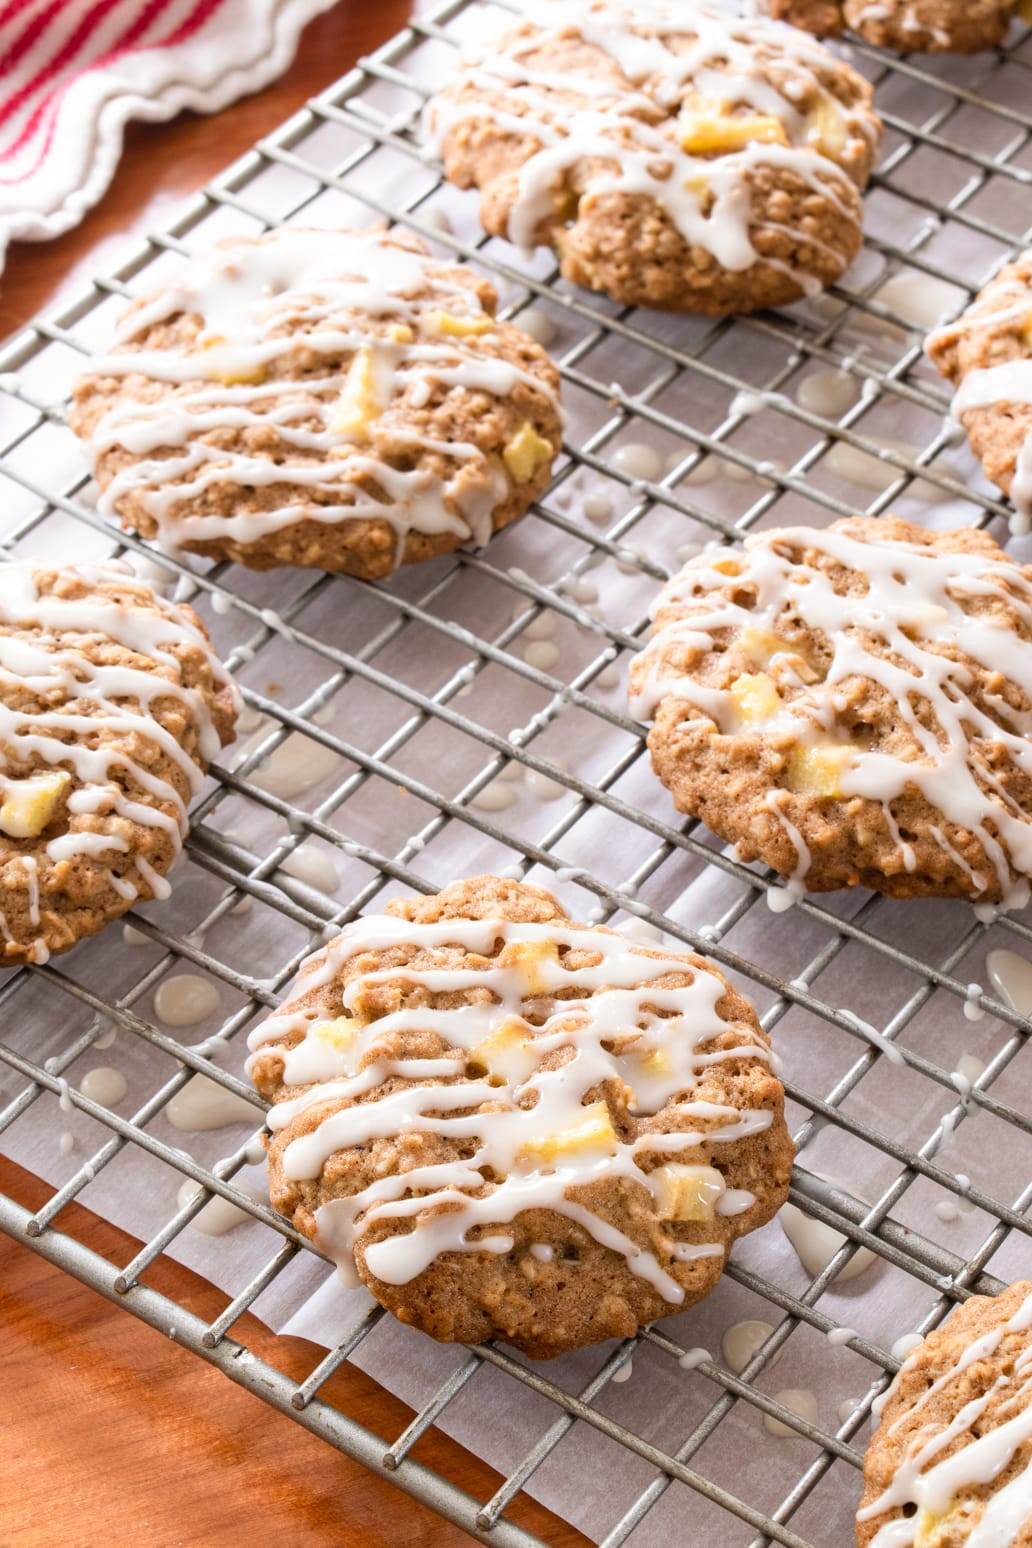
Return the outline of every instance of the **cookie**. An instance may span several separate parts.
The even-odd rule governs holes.
[[[783,1088],[771,1069],[770,1044],[749,1004],[713,965],[695,956],[571,921],[548,891],[487,876],[452,884],[435,896],[392,901],[383,915],[358,919],[303,966],[296,997],[251,1034],[249,1072],[271,1106],[269,1172],[272,1203],[342,1265],[354,1265],[363,1284],[393,1314],[439,1339],[474,1342],[498,1335],[537,1359],[636,1329],[698,1301],[718,1283],[732,1241],[768,1221],[786,1197],[793,1149],[783,1120]]]
[[[872,45],[904,52],[932,52],[971,53],[1000,47],[1019,8],[1018,0],[936,0],[763,0],[763,8],[769,15],[821,37],[835,36],[847,29]]]
[[[628,304],[712,314],[742,313],[791,302],[837,280],[857,252],[861,241],[861,198],[881,136],[870,87],[854,70],[791,28],[763,19],[735,19],[710,3],[687,5],[664,0],[544,0],[499,41],[465,63],[456,78],[428,104],[426,126],[451,182],[481,190],[481,219],[487,230],[525,249],[554,247],[565,278]]]
[[[1032,249],[1004,269],[983,290],[959,319],[932,333],[926,341],[926,352],[942,373],[958,388],[952,407],[988,477],[1008,495],[1015,510],[1010,525],[1017,536],[1032,531]]]
[[[0,569],[0,965],[44,962],[142,901],[168,896],[166,873],[179,853],[187,828],[187,802],[198,793],[208,762],[231,740],[239,703],[237,691],[214,655],[208,636],[192,609],[163,600],[122,565],[112,562],[63,569],[10,563]]]
[[[865,1488],[857,1520],[857,1548],[1028,1548],[1032,1543],[1032,1282],[1014,1283],[996,1297],[972,1296],[907,1357],[884,1399],[879,1424],[868,1447],[864,1465]]]
[[[1032,849],[1032,568],[1015,562],[986,534],[970,528],[935,533],[892,517],[838,520],[825,530],[797,527],[756,533],[740,549],[712,548],[693,558],[665,587],[653,608],[654,634],[631,668],[632,712],[653,723],[648,737],[654,768],[681,811],[701,819],[745,861],[761,860],[789,879],[789,893],[769,892],[772,907],[811,891],[859,885],[899,897],[954,896],[1016,908],[1029,901]]]
[[[188,265],[175,283],[128,308],[113,352],[97,360],[76,389],[71,425],[88,445],[104,513],[163,546],[263,569],[289,564],[382,579],[399,564],[434,557],[469,542],[480,544],[521,515],[544,490],[562,438],[557,371],[538,344],[514,325],[494,319],[495,289],[466,267],[433,261],[422,244],[401,234],[282,228],[256,239],[236,239]]]

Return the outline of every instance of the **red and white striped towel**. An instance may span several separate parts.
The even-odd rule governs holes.
[[[303,24],[336,0],[0,0],[0,264],[8,241],[16,237],[44,239],[70,228],[102,196],[114,173],[121,152],[124,124],[131,118],[166,119],[185,108],[211,113],[276,78],[292,60]]]

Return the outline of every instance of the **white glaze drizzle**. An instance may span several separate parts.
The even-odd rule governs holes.
[[[663,0],[539,0],[524,12],[535,31],[492,46],[469,62],[462,78],[484,93],[504,93],[513,112],[477,99],[444,94],[431,99],[426,118],[428,133],[439,152],[452,129],[463,120],[490,119],[520,136],[532,136],[540,146],[519,169],[517,194],[508,216],[509,239],[526,251],[537,245],[539,228],[553,216],[556,189],[571,166],[593,164],[579,191],[584,199],[621,192],[653,198],[688,242],[709,252],[723,268],[739,273],[762,261],[752,239],[759,223],[750,207],[749,178],[760,168],[791,172],[853,222],[848,176],[824,153],[794,100],[820,89],[824,108],[853,141],[872,136],[867,120],[820,87],[819,68],[832,62],[821,46],[790,26],[757,16],[737,20],[713,4],[679,5]],[[751,142],[716,157],[688,153],[681,144],[677,111],[695,95],[744,108],[780,123],[787,144]],[[573,30],[610,60],[624,77],[623,85],[611,85],[593,68],[549,73],[526,63],[527,56]],[[790,65],[794,73],[781,90],[762,74],[759,47]],[[769,258],[765,262],[788,271],[807,294],[820,287],[804,268]],[[801,230],[792,232],[802,246],[832,251]],[[767,229],[786,229],[769,220]]]
[[[26,875],[29,897],[29,916],[32,926],[38,928],[40,921],[38,869],[38,861],[36,857],[31,855],[20,855],[19,858]]]
[[[952,400],[951,415],[961,425],[966,412],[990,407],[1003,409],[1009,405],[1032,406],[1032,355],[968,371],[964,376]],[[1026,323],[1032,315],[1032,295],[1027,284],[1016,276],[1006,280],[997,280],[989,287],[993,297],[1014,297],[1014,305],[967,314],[938,333],[930,334],[925,349],[932,352],[941,338],[961,332],[968,333],[997,328],[1013,319]],[[1010,524],[1014,535],[1027,535],[1032,528],[1032,434],[1030,430],[1018,451],[1010,492],[1013,509]]]
[[[557,406],[553,392],[541,377],[479,348],[480,334],[444,336],[435,323],[441,312],[475,324],[489,318],[475,291],[426,255],[395,244],[381,234],[281,227],[255,241],[235,243],[189,262],[175,283],[126,317],[118,337],[119,349],[92,362],[97,376],[141,375],[167,389],[151,402],[122,402],[104,414],[89,438],[93,456],[115,445],[134,453],[134,460],[116,474],[100,498],[100,510],[114,515],[123,497],[133,495],[156,524],[160,546],[173,551],[183,542],[232,538],[247,545],[302,519],[331,524],[361,518],[383,518],[395,531],[399,559],[407,532],[447,533],[482,545],[492,533],[492,512],[511,492],[506,473],[471,442],[439,441],[391,420],[390,440],[447,457],[451,469],[444,478],[425,467],[397,469],[334,425],[344,378],[339,360],[368,349],[379,412],[405,401],[413,410],[425,406],[440,385],[504,399],[521,383]],[[266,511],[189,512],[211,486],[252,489],[284,483],[336,498],[276,505]],[[133,343],[145,330],[183,313],[199,316],[204,327],[196,343],[186,348],[141,348]],[[272,426],[280,444],[276,457],[220,444],[218,432],[262,432]],[[412,338],[397,342],[342,316],[355,312],[410,329]],[[292,378],[291,365],[301,350],[327,360],[326,375]],[[373,497],[355,481],[362,476],[375,480],[387,498]],[[469,468],[479,469],[478,493],[470,494]]]
[[[947,1513],[958,1492],[973,1485],[989,1485],[1009,1466],[1019,1449],[1032,1439],[1032,1344],[1027,1341],[1009,1370],[1003,1370],[988,1388],[962,1405],[947,1426],[935,1430],[928,1422],[916,1432],[885,1491],[858,1512],[858,1521],[870,1520],[890,1510],[910,1504],[918,1508],[917,1513],[884,1523],[872,1541],[872,1548],[910,1548],[914,1544],[922,1510],[936,1517]],[[969,1548],[1008,1548],[1032,1514],[1032,1466],[1027,1465],[1001,1489],[988,1496],[965,1541]],[[924,1408],[931,1398],[946,1389],[976,1362],[991,1358],[1008,1333],[1027,1333],[1032,1326],[1032,1297],[1030,1293],[1007,1321],[972,1340],[952,1366],[933,1381],[918,1399],[892,1423],[887,1433],[891,1435],[910,1415]],[[974,1428],[991,1401],[1001,1400],[995,1415],[1014,1408],[1014,1415],[975,1435]],[[907,1357],[880,1405],[897,1389],[902,1375],[913,1368],[915,1355]],[[935,1461],[957,1438],[967,1435],[967,1441],[946,1459]]]
[[[300,1113],[332,1099],[360,1098],[392,1075],[412,1081],[440,1078],[448,1084],[410,1086],[326,1114],[312,1131],[292,1140],[281,1157],[285,1176],[294,1180],[317,1177],[334,1152],[380,1137],[423,1132],[476,1141],[472,1156],[381,1177],[354,1196],[332,1200],[316,1211],[320,1244],[340,1261],[350,1261],[356,1240],[376,1220],[406,1218],[413,1228],[364,1248],[369,1271],[389,1283],[407,1283],[445,1251],[509,1251],[514,1238],[503,1230],[469,1241],[470,1227],[489,1224],[502,1229],[524,1210],[546,1208],[575,1221],[597,1241],[625,1257],[630,1268],[674,1305],[685,1293],[656,1257],[569,1195],[571,1189],[619,1177],[652,1187],[639,1162],[644,1157],[693,1161],[701,1144],[722,1146],[767,1130],[773,1114],[711,1103],[694,1095],[708,1066],[725,1059],[770,1060],[765,1041],[746,1025],[722,1023],[715,1010],[726,988],[715,974],[695,966],[690,986],[664,987],[656,981],[685,969],[685,959],[654,944],[638,945],[612,932],[564,925],[456,919],[428,925],[372,915],[348,926],[311,964],[301,983],[305,991],[330,985],[353,955],[407,942],[426,952],[449,945],[486,955],[501,941],[502,951],[481,969],[400,967],[356,976],[344,990],[345,1009],[356,1005],[368,985],[404,979],[430,994],[480,988],[493,997],[446,1010],[422,1006],[394,1012],[362,1027],[343,1053],[313,1030],[319,1012],[311,1010],[274,1016],[249,1034],[250,1066],[266,1046],[300,1030],[306,1035],[291,1048],[280,1048],[284,1084],[308,1088],[270,1111],[270,1128],[281,1131]],[[542,1159],[524,1148],[584,1122],[584,1096],[607,1080],[631,1087],[630,1112],[647,1117],[669,1106],[670,1127]],[[423,1059],[370,1058],[369,1051],[394,1032],[436,1032],[455,1054]],[[527,1038],[499,1052],[488,1079],[465,1074],[470,1051],[514,1020]],[[723,1233],[698,1244],[668,1239],[667,1249],[674,1262],[724,1254]],[[592,965],[567,968],[558,949],[566,947],[598,956]],[[569,1047],[575,1054],[557,1069],[541,1066],[546,1055]],[[731,1029],[735,1046],[710,1050],[710,1040]],[[535,1027],[525,1021],[528,997],[544,1020]],[[484,1166],[495,1178],[485,1193]],[[534,1107],[518,1105],[533,1094]]]
[[[3,770],[32,760],[45,768],[70,770],[73,778],[66,801],[67,829],[47,842],[43,853],[54,864],[82,857],[94,860],[128,852],[128,842],[116,830],[129,822],[163,830],[178,855],[187,827],[187,809],[175,786],[140,759],[136,746],[157,746],[182,773],[192,795],[200,791],[203,775],[196,761],[150,712],[150,705],[162,698],[178,698],[197,731],[199,756],[207,763],[220,751],[220,737],[202,691],[184,685],[175,649],[190,646],[204,651],[217,688],[229,688],[236,708],[240,697],[202,632],[177,608],[134,577],[128,566],[114,560],[96,565],[80,565],[63,572],[93,587],[116,585],[129,596],[127,601],[96,595],[74,598],[40,592],[36,577],[47,569],[18,563],[0,565],[0,626],[15,632],[0,635],[0,682],[9,698],[23,687],[40,700],[59,703],[55,709],[19,709],[0,701],[0,786],[25,776]],[[168,896],[168,884],[141,855],[134,857],[139,886],[108,869],[107,881],[129,903],[146,890],[156,897]],[[127,663],[92,662],[82,653],[82,642],[108,641],[149,659],[158,671]],[[38,927],[41,884],[39,857],[19,855],[28,882],[30,922]],[[123,768],[154,802],[131,799],[114,776]],[[119,734],[116,741],[89,745],[100,725]],[[35,943],[36,960],[46,960],[42,939]]]
[[[952,401],[951,414],[962,424],[964,414],[971,410],[1017,404],[1027,407],[1032,406],[1032,356],[970,371],[965,375]],[[1018,453],[1009,496],[1014,509],[1010,524],[1014,535],[1026,535],[1032,528],[1032,431],[1025,438]],[[1032,299],[1026,307],[1032,313]]]
[[[729,576],[714,567],[725,550],[702,552],[666,585],[652,611],[678,609],[656,631],[640,658],[632,711],[647,720],[666,695],[683,699],[728,734],[738,727],[731,692],[702,684],[670,664],[669,653],[681,653],[694,667],[726,631],[759,630],[774,634],[787,611],[824,637],[833,653],[824,681],[790,702],[783,700],[773,718],[748,724],[747,731],[785,733],[792,742],[820,745],[834,732],[836,687],[860,676],[883,687],[920,749],[920,761],[854,745],[837,779],[842,798],[860,797],[879,802],[890,820],[889,803],[914,785],[947,821],[971,832],[983,847],[985,878],[995,878],[1006,908],[1025,906],[1032,874],[1032,822],[1010,797],[980,753],[980,745],[1001,747],[1020,771],[1032,776],[1032,717],[1004,705],[1003,725],[971,698],[969,672],[931,647],[950,643],[988,671],[1001,670],[1032,698],[1032,644],[1010,627],[964,610],[963,603],[1002,601],[1032,629],[1032,584],[1018,566],[977,553],[944,553],[899,541],[860,540],[841,531],[789,528],[747,537],[735,586],[756,587],[756,603],[748,607],[729,599]],[[802,560],[806,548],[868,578],[865,595],[836,595],[825,570]],[[794,880],[803,881],[810,862],[772,793],[768,805],[785,825],[799,858]],[[945,745],[917,719],[915,698],[931,706]],[[953,860],[956,849],[935,826],[929,834]],[[877,653],[865,644],[864,634],[874,636],[886,654]],[[913,857],[900,840],[903,862],[912,869]]]

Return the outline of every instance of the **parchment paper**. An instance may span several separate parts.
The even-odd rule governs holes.
[[[834,939],[833,928],[797,909],[775,917],[760,902],[736,919],[748,888],[611,811],[579,809],[575,796],[545,803],[520,786],[519,804],[488,819],[509,835],[552,843],[559,860],[616,886],[638,872],[639,899],[693,930],[727,921],[722,945],[789,980]],[[436,694],[476,653],[417,620],[398,630],[399,614],[373,589],[291,570],[260,576],[229,567],[225,587],[341,650],[371,655],[374,666],[420,692]],[[505,576],[510,566],[548,586],[585,561],[594,531],[579,515],[587,491],[607,488],[619,514],[631,510],[636,492],[603,475],[579,473],[553,505],[575,527],[569,534],[532,515],[492,543],[485,568],[441,562],[399,574],[385,589],[490,640],[506,631],[518,598]],[[429,884],[514,864],[518,852],[457,821],[437,822],[434,808],[397,783],[343,763],[294,802],[310,814],[352,772],[348,800],[321,813],[343,838],[395,856],[416,833],[426,842],[410,863]],[[333,695],[330,728],[353,746],[390,758],[393,769],[455,797],[489,757],[475,737],[424,716],[406,736],[414,706],[355,677]],[[529,1491],[595,1539],[602,1539],[658,1472],[585,1424],[574,1425],[530,1480]],[[568,704],[554,710],[528,746],[605,787],[633,811],[674,823],[672,806],[628,734]],[[690,1464],[758,1509],[772,1510],[819,1453],[806,1440],[770,1435],[752,1407],[738,1401]],[[652,1444],[676,1451],[721,1394],[715,1383],[647,1346],[636,1352],[629,1380],[603,1390],[596,1405]],[[440,1425],[503,1473],[516,1466],[558,1411],[505,1374],[483,1367],[444,1412]],[[592,345],[577,368],[711,433],[724,422],[732,395],[699,375],[669,373],[646,348],[614,337]],[[327,683],[330,664],[298,641],[257,627],[237,608],[215,614],[202,596],[197,603],[224,654],[246,647],[239,680],[295,709]],[[922,1146],[956,1098],[947,1088],[883,1058],[841,1102],[842,1113],[901,1146]],[[364,1292],[346,1291],[319,1259],[303,1253],[254,1305],[271,1327],[332,1347],[368,1306]],[[925,990],[925,980],[866,945],[851,942],[832,953],[810,987],[829,1006],[846,1006],[883,1031]],[[976,928],[967,905],[876,902],[859,894],[824,898],[819,906],[932,963],[945,964]],[[202,936],[206,952],[280,998],[291,959],[317,942],[312,933],[260,901],[246,915],[229,914]],[[935,1291],[882,1261],[820,1300],[820,1309],[887,1349],[934,1307]],[[806,368],[792,367],[785,344],[751,327],[638,314],[635,325],[759,386],[785,366],[789,394]],[[835,1430],[840,1402],[863,1395],[876,1372],[863,1358],[804,1327],[793,1332],[778,1366],[757,1378],[760,1390],[813,1389],[822,1425]],[[180,1174],[129,1145],[79,1195],[86,1205],[144,1239],[173,1214]],[[0,1137],[3,1152],[57,1186],[104,1143],[108,1131],[46,1095]],[[155,985],[172,970],[159,946],[127,946],[117,925],[57,962],[58,972],[151,1018]],[[384,1385],[417,1408],[465,1356],[384,1318],[352,1358]],[[774,1029],[786,1081],[825,1096],[846,1076],[865,1043],[792,1007]],[[60,1055],[91,1021],[91,1013],[41,975],[31,975],[6,1004],[4,1039],[39,1060]],[[1028,1139],[994,1117],[972,1112],[940,1159],[1005,1201],[1028,1180]],[[949,1072],[966,1051],[987,1062],[1011,1035],[997,1020],[967,1021],[957,997],[935,991],[920,1004],[899,1041]],[[675,1483],[631,1536],[634,1548],[707,1541],[728,1548],[751,1541],[754,1530]],[[276,1233],[252,1221],[217,1239],[186,1228],[169,1253],[235,1295],[277,1247]],[[809,1143],[800,1162],[873,1200],[899,1175],[899,1162],[830,1124]],[[552,703],[550,693],[491,663],[451,708],[504,736]],[[742,1318],[781,1319],[772,1305],[727,1278],[705,1304],[661,1324],[685,1348],[704,1346],[719,1360],[724,1332]],[[89,1049],[66,1073],[74,1086],[96,1065],[116,1065],[130,1082],[119,1112],[130,1115],[178,1068],[173,1059],[124,1032],[108,1050]],[[835,1461],[791,1521],[796,1531],[829,1548],[849,1540],[859,1481],[850,1466]],[[894,1218],[963,1257],[984,1241],[992,1222],[977,1211],[946,1222],[933,1212],[943,1193],[918,1181],[892,1210]],[[196,837],[231,835],[260,858],[297,841],[285,822],[253,801],[228,795]],[[172,900],[141,911],[171,933],[197,932],[226,887],[189,857],[177,872]],[[633,630],[643,617],[658,581],[607,558],[590,572],[607,623]],[[737,1247],[735,1260],[789,1293],[804,1294],[810,1280],[776,1222]],[[659,506],[636,524],[625,541],[668,570],[682,549],[711,535],[702,523]],[[817,438],[773,409],[744,421],[728,439],[757,458],[789,464]],[[431,173],[386,150],[360,165],[352,185],[400,202],[433,182]],[[105,552],[111,543],[55,511],[14,550],[35,557]],[[895,398],[868,408],[860,429],[922,447],[939,432],[938,419]],[[19,456],[54,489],[82,465],[71,435],[56,425],[29,438]],[[678,488],[698,509],[735,520],[770,486],[723,477]],[[208,1165],[246,1140],[250,1126],[184,1136],[159,1113],[148,1130]],[[76,363],[70,351],[46,350],[23,373],[25,391],[53,402],[66,390]],[[569,443],[579,445],[615,421],[606,397],[568,386]],[[868,227],[903,246],[919,237],[925,212],[874,194]],[[560,619],[558,676],[570,682],[607,644],[584,628]],[[289,213],[302,197],[297,174],[271,168],[248,191],[266,214]],[[864,359],[892,363],[918,335],[867,326],[846,336]],[[343,908],[376,874],[361,859],[309,838],[333,858],[339,878],[333,900]],[[548,1375],[578,1393],[610,1354],[600,1347],[549,1364]],[[986,983],[985,950],[1016,938],[997,924],[952,966],[959,980]],[[306,224],[369,218],[359,202],[331,191],[303,208]],[[475,207],[468,197],[443,189],[424,208],[445,211],[460,239],[476,240]],[[977,519],[974,507],[902,499],[899,511],[939,527]],[[1026,1113],[1030,1055],[1023,1049],[993,1086],[994,1094]],[[829,520],[821,505],[785,493],[761,519],[763,525]],[[199,1043],[248,1006],[247,995],[223,981],[220,1012],[180,1036]],[[687,447],[672,432],[638,425],[596,445],[604,458],[620,443],[645,440],[669,454]],[[350,131],[324,125],[301,150],[325,167],[345,153]],[[550,884],[576,917],[599,902],[587,889],[535,867],[528,879]],[[552,351],[560,355],[585,339],[590,324],[546,302],[557,329]],[[1029,1270],[1023,1237],[994,1252],[986,1267],[1004,1279]],[[240,212],[222,208],[194,234],[195,246],[252,224]],[[814,484],[861,506],[876,494],[816,467]],[[986,256],[971,240],[950,252],[959,275],[975,277]],[[926,87],[893,84],[893,111],[919,115]],[[12,525],[32,503],[21,485],[2,479]],[[493,241],[486,251],[535,274],[549,271]],[[247,1015],[221,1062],[240,1074]],[[881,260],[866,252],[846,284],[875,280]],[[85,338],[103,342],[111,310],[82,321]],[[447,51],[425,44],[425,78],[440,74]],[[951,449],[946,465],[977,481],[968,453]],[[591,692],[604,704],[623,710],[623,683]],[[768,990],[740,979],[763,1013],[775,1002]],[[27,411],[3,397],[1,428]],[[0,1096],[9,1100],[21,1083],[1,1072]],[[244,1168],[236,1181],[261,1186],[262,1168]],[[320,902],[295,882],[282,881],[295,900]],[[406,889],[389,881],[368,908]],[[377,106],[391,108],[390,89],[376,87]],[[61,1134],[74,1135],[76,1151],[62,1155]]]

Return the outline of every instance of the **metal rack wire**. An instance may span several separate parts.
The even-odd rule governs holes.
[[[1025,1048],[1026,1020],[967,981],[988,927],[954,904],[950,930],[902,931],[893,905],[871,896],[843,909],[812,898],[792,913],[800,953],[790,973],[755,924],[770,877],[742,865],[695,824],[679,825],[647,771],[642,728],[626,718],[614,671],[642,641],[648,600],[685,543],[737,539],[754,526],[883,510],[910,498],[968,501],[966,518],[998,524],[1006,513],[990,489],[958,473],[942,387],[922,363],[920,328],[893,275],[922,276],[935,305],[952,314],[1032,229],[1032,41],[1025,31],[1007,51],[963,61],[898,60],[852,44],[853,61],[872,79],[889,134],[869,201],[869,240],[851,276],[819,303],[756,318],[664,323],[557,283],[551,261],[522,262],[505,244],[479,236],[468,198],[442,187],[419,147],[418,114],[470,23],[501,8],[492,0],[450,0],[416,22],[252,151],[56,315],[40,318],[0,356],[0,467],[13,555],[43,555],[75,539],[93,552],[147,553],[97,518],[58,398],[92,347],[101,347],[120,299],[154,283],[171,259],[229,232],[291,221],[392,219],[494,274],[509,316],[544,307],[554,324],[572,426],[562,466],[538,510],[480,554],[458,554],[377,587],[294,571],[260,579],[225,564],[202,571],[157,559],[209,618],[260,726],[237,761],[219,768],[195,811],[186,867],[201,900],[131,917],[149,947],[144,970],[113,929],[60,962],[11,974],[0,988],[0,1146],[10,1151],[56,1099],[87,1125],[88,1145],[35,1215],[0,1195],[0,1226],[300,1422],[488,1542],[536,1542],[505,1513],[579,1425],[636,1455],[649,1479],[599,1534],[607,1546],[642,1541],[672,1484],[692,1490],[686,1521],[707,1523],[712,1541],[822,1548],[821,1490],[855,1497],[859,1430],[899,1361],[879,1340],[856,1334],[847,1347],[864,1362],[866,1394],[837,1429],[803,1420],[759,1385],[793,1335],[837,1326],[822,1306],[858,1250],[869,1249],[919,1291],[922,1331],[971,1293],[996,1291],[1008,1250],[1032,1234],[1032,1185],[978,1187],[936,1156],[965,1120],[1028,1136],[1032,1124],[1008,1075]],[[638,1347],[673,1366],[686,1352],[663,1323],[605,1355],[576,1392],[493,1345],[471,1350],[389,1446],[320,1394],[333,1370],[359,1353],[383,1315],[374,1310],[298,1384],[252,1354],[232,1332],[310,1246],[234,1180],[249,1160],[246,1141],[213,1168],[162,1137],[161,1115],[195,1071],[263,1109],[249,1085],[215,1062],[280,994],[313,941],[397,889],[431,890],[459,869],[507,868],[566,888],[572,910],[602,918],[639,917],[718,959],[760,1003],[768,1030],[792,1013],[782,1049],[800,1156],[792,1200],[844,1238],[833,1259],[802,1291],[784,1287],[739,1255],[726,1278],[775,1322],[740,1375],[712,1356],[691,1358],[678,1376],[695,1403],[685,1433],[663,1444],[622,1420],[612,1385]],[[545,1399],[550,1417],[489,1500],[475,1500],[413,1458],[413,1446],[487,1366]],[[186,1228],[215,1193],[277,1233],[272,1250],[209,1325],[142,1282],[159,1253],[181,1251]],[[137,1257],[119,1269],[54,1225],[60,1210],[125,1163],[200,1183],[202,1192],[161,1216]],[[808,1440],[804,1464],[777,1497],[753,1497],[737,1479],[711,1476],[709,1443],[732,1415],[755,1410]],[[99,1032],[113,1026],[146,1061],[147,1093],[127,1119],[70,1087]],[[236,1006],[195,1045],[146,1014],[152,991],[176,964],[206,974]],[[999,1045],[968,1094],[923,1028],[969,1007],[1003,1023]],[[282,795],[260,773],[294,733],[340,760],[313,793]],[[977,1212],[977,1237],[960,1252],[907,1220],[909,1199],[924,1187]],[[871,1119],[891,1052],[931,1105],[901,1137]],[[822,1178],[808,1159],[824,1130],[882,1185],[870,1201]],[[834,1076],[822,1089],[792,1065],[792,1028],[806,1018],[838,1053]],[[844,372],[859,389],[837,418],[800,405],[794,390],[815,368]],[[281,869],[302,842],[322,846],[344,869],[336,898]],[[522,799],[509,819],[479,797],[513,763],[562,804]],[[276,971],[267,977],[236,916],[245,897],[276,934]],[[548,669],[524,657],[525,630],[549,611],[565,651]],[[667,453],[661,478],[636,481],[619,449],[643,434]],[[870,997],[839,1010],[835,976],[858,953],[873,983]],[[45,1060],[14,1029],[62,1022],[57,1052]],[[612,519],[591,526],[579,512],[587,487],[612,495]],[[681,903],[688,881],[712,886],[707,920]],[[1015,946],[1032,942],[1031,926],[1020,916],[994,925]],[[619,837],[620,872],[607,868],[598,833]],[[594,571],[606,573],[605,612],[592,604]],[[289,657],[292,696],[268,679]],[[745,412],[741,391],[763,394],[763,413]],[[580,772],[555,756],[582,747]]]

